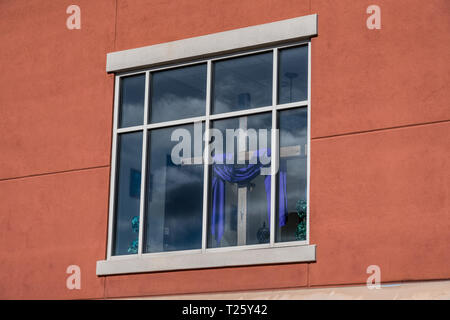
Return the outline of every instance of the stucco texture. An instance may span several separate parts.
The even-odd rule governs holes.
[[[81,8],[81,30],[67,30],[66,25],[68,1],[43,0],[39,1],[3,0],[0,4],[0,186],[0,299],[106,298],[290,288],[301,288],[365,283],[367,265],[380,265],[382,281],[441,280],[450,278],[450,143],[450,2],[446,0],[379,0],[375,1],[356,0],[176,0],[79,0],[75,3]],[[226,268],[101,277],[95,275],[96,261],[105,259],[107,234],[114,77],[105,73],[106,53],[296,17],[318,13],[319,36],[312,38],[311,157],[311,243],[317,244],[317,261],[313,263]],[[81,266],[82,290],[68,290],[66,268],[73,264]],[[368,30],[366,8],[372,4],[381,6],[381,30]]]

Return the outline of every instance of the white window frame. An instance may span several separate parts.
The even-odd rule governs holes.
[[[106,260],[97,261],[97,275],[105,275],[191,269],[283,263],[310,262],[316,259],[316,246],[310,243],[310,179],[311,117],[311,37],[317,35],[317,14],[258,26],[228,31],[217,34],[177,41],[183,43],[181,53],[172,51],[173,43],[146,47],[108,54],[107,72],[115,72],[114,112],[111,165],[107,255]],[[248,245],[217,248],[207,248],[207,229],[209,186],[209,164],[204,162],[202,241],[202,249],[152,253],[143,253],[143,245],[147,152],[147,134],[149,130],[185,124],[191,124],[201,121],[205,123],[205,130],[210,127],[211,121],[240,116],[248,116],[265,112],[272,112],[272,128],[277,128],[277,114],[283,110],[307,107],[307,190],[306,241],[275,242],[276,180],[271,178],[270,242],[266,244]],[[219,60],[271,51],[273,55],[272,105],[263,107],[218,114],[211,114],[211,91],[213,63]],[[137,254],[112,256],[114,224],[117,145],[117,136],[122,133],[138,131],[143,133],[140,206],[139,219],[139,245]],[[196,64],[207,64],[206,111],[204,116],[154,123],[148,123],[150,80],[152,72]],[[280,49],[308,45],[308,100],[278,105],[278,53]],[[122,128],[118,128],[120,82],[122,77],[145,73],[145,92],[144,125]],[[279,140],[272,129],[272,142],[273,150],[271,166],[273,173],[279,161]],[[220,51],[204,48],[204,41],[216,43],[220,38],[230,50],[223,50],[223,43]],[[163,67],[158,54],[148,54],[152,52],[159,53],[168,49],[172,54],[167,56]],[[267,39],[255,45],[255,39],[262,38],[257,34],[269,32],[272,36],[270,43]],[[198,50],[199,43],[203,44],[202,50],[207,53],[201,58],[192,51]],[[304,30],[288,31],[294,26],[304,26]],[[209,154],[209,144],[205,143],[205,154]],[[129,58],[133,56],[141,56],[148,60]],[[137,62],[141,65],[140,70],[129,70],[138,68]],[[239,41],[235,41],[236,34],[240,36]],[[278,33],[278,39],[273,40]]]

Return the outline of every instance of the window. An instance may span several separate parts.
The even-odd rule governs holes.
[[[113,140],[108,258],[98,263],[97,274],[108,274],[282,262],[310,261],[315,259],[315,247],[309,245],[309,158],[309,116],[310,42],[306,40],[277,46],[243,51],[138,71],[116,74],[115,113]]]

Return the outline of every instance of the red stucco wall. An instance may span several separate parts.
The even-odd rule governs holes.
[[[2,0],[0,7],[0,298],[93,298],[352,284],[365,283],[367,266],[375,263],[381,267],[383,281],[450,279],[450,94],[450,0],[237,0],[148,0],[112,0],[42,1]],[[106,53],[310,14],[319,14],[319,34],[312,43],[311,243],[317,244],[317,263],[245,267],[104,277],[95,276],[96,261],[105,258],[107,229],[113,90],[113,76],[105,73]],[[71,263],[81,266],[82,290],[67,290],[65,270]],[[65,9],[71,4],[81,6],[82,30],[67,30]],[[382,30],[368,30],[366,9],[371,3],[381,6]]]

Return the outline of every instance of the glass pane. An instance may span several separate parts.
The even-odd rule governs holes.
[[[214,63],[213,81],[213,112],[214,114],[272,105],[272,85],[273,65],[272,52],[263,53],[235,58],[219,61]]]
[[[121,134],[118,137],[116,191],[114,237],[113,255],[118,255],[133,254],[137,253],[138,247],[139,215],[140,199],[142,148],[142,132],[136,132]]]
[[[145,74],[140,74],[140,75],[125,77],[121,78],[120,93],[119,120],[119,128],[139,125],[143,125],[145,97]]]
[[[301,108],[284,111],[279,112],[280,144],[280,162],[277,181],[277,195],[276,234],[276,241],[280,242],[302,240],[306,240],[306,231],[307,169],[307,108]]]
[[[144,252],[158,252],[180,250],[201,249],[202,229],[203,186],[202,141],[202,124],[195,124],[196,128],[194,136],[194,125],[189,125],[153,130],[148,133],[149,149],[147,167],[146,209],[145,240]],[[195,151],[195,143],[199,143],[199,150]],[[175,142],[171,139],[173,133]],[[183,160],[182,165],[177,160]],[[193,160],[190,164],[187,160]]]
[[[207,68],[206,64],[197,65],[161,71],[152,73],[151,82],[152,82],[151,93],[151,103],[150,123],[174,120],[205,115],[206,105],[206,86]]]
[[[278,86],[278,103],[281,104],[306,100],[308,99],[308,46],[307,45],[285,49],[279,51],[279,63]]]
[[[270,183],[271,179],[270,172],[271,113],[214,121],[213,126],[211,150],[214,161],[210,166],[211,177],[210,182],[210,191],[208,222],[208,244],[209,248],[266,243],[270,242]],[[243,132],[234,131],[239,128],[248,129],[245,143],[238,144],[239,138],[244,137]],[[222,148],[219,144],[222,139]]]

